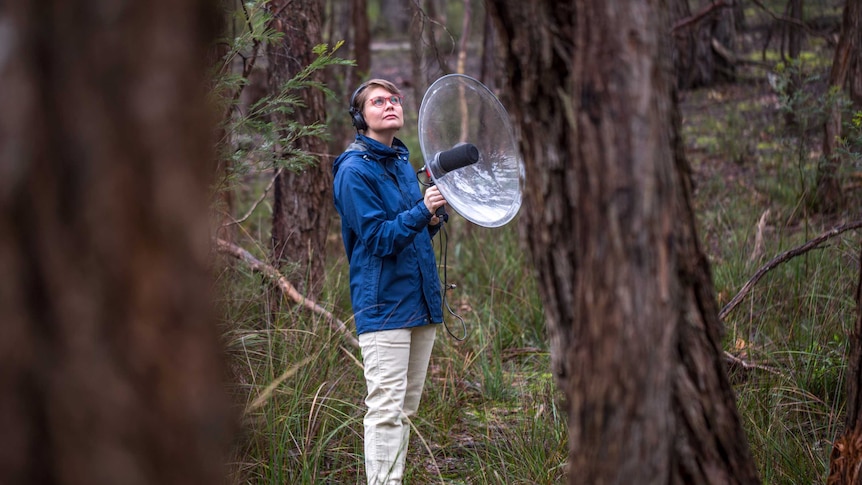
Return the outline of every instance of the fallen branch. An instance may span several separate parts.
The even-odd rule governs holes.
[[[773,69],[773,64],[766,62],[759,61],[742,57],[737,57],[736,54],[714,37],[712,37],[710,43],[714,52],[726,61],[726,62],[732,66],[750,65],[762,67],[768,69]]]
[[[726,360],[730,365],[735,366],[744,370],[756,369],[763,370],[772,374],[784,377],[784,374],[777,370],[767,365],[750,362],[738,357],[727,351],[724,351],[724,355]]]
[[[355,348],[359,348],[358,341],[352,334],[346,323],[338,319],[330,312],[300,294],[290,282],[274,267],[256,258],[245,249],[221,239],[216,239],[218,253],[229,255],[244,262],[253,270],[262,274],[274,282],[283,293],[297,303],[316,314],[325,318],[333,330],[340,334]]]
[[[811,250],[816,248],[826,241],[844,232],[862,227],[862,219],[836,227],[824,233],[796,248],[784,252],[774,258],[756,272],[743,287],[719,313],[719,318],[723,321],[726,317],[747,295],[750,291],[765,274],[779,265]]]

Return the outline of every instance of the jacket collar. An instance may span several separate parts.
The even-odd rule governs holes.
[[[357,134],[355,143],[364,145],[365,150],[369,152],[372,157],[379,160],[386,159],[408,154],[408,150],[402,141],[397,138],[394,138],[392,146],[387,146],[371,138],[361,134]]]

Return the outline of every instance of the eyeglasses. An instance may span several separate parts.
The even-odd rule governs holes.
[[[376,97],[370,99],[370,103],[374,106],[379,108],[385,106],[386,101],[388,101],[394,106],[401,106],[403,98],[397,95],[392,95],[387,97],[380,96]]]

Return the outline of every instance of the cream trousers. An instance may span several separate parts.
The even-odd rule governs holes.
[[[410,433],[411,420],[418,408],[424,384],[436,332],[437,325],[431,324],[412,328],[363,333],[359,338],[367,387],[366,407],[367,411],[364,420],[364,445],[367,480],[368,485],[389,485],[402,483],[404,468]]]

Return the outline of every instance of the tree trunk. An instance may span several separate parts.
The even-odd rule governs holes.
[[[781,20],[780,29],[782,33],[782,41],[781,48],[782,58],[786,58],[793,59],[798,59],[801,52],[802,36],[802,30],[800,27],[804,21],[802,0],[788,0],[785,17],[791,21]]]
[[[236,230],[234,226],[235,198],[234,191],[228,188],[220,188],[214,202],[218,217],[216,236],[230,242],[234,242],[236,235]],[[220,32],[224,33],[226,37],[233,38],[237,35],[230,20],[234,11],[230,0],[220,0],[218,3],[220,8],[219,15],[221,22]],[[226,179],[233,168],[233,160],[225,153],[217,152],[216,157],[217,161],[215,175],[217,179]],[[213,51],[213,56],[207,64],[218,67],[230,50],[230,44],[222,42],[217,42]],[[224,127],[228,119],[222,119],[215,136],[217,140],[226,140],[226,131]],[[233,108],[222,115],[227,118],[233,115]]]
[[[375,0],[381,13],[377,18],[372,30],[380,35],[380,38],[387,39],[402,39],[408,31],[410,21],[411,9],[408,4],[415,0],[403,1],[405,0]]]
[[[354,54],[356,62],[356,69],[351,71],[356,77],[353,78],[350,86],[358,86],[363,79],[367,77],[371,70],[371,39],[368,15],[367,10],[367,0],[353,0],[352,4],[353,12],[353,26]]]
[[[437,63],[437,72],[434,77],[436,79],[438,72],[440,76],[455,72],[449,65],[445,53],[449,51],[448,47],[452,46],[441,47],[435,30],[435,26],[447,26],[446,10],[439,8],[435,0],[426,0],[426,42]],[[443,43],[446,44],[450,41],[449,34],[444,31]],[[437,14],[442,9],[443,13]]]
[[[425,65],[426,57],[424,43],[426,29],[430,29],[430,23],[421,8],[418,2],[410,2],[409,6],[411,13],[411,19],[409,28],[410,36],[409,34],[411,48],[410,54],[412,85],[415,94],[412,98],[413,110],[417,114],[421,105],[422,98],[429,85],[427,78],[427,70]]]
[[[492,91],[496,92],[500,85],[500,73],[497,44],[493,27],[493,20],[486,8],[483,14],[483,23],[482,46],[479,74],[479,80]]]
[[[848,393],[844,432],[834,443],[830,458],[830,470],[827,485],[858,485],[862,479],[862,417],[862,258],[860,258],[859,273],[855,297],[857,308],[857,319],[854,332],[850,340],[850,351],[848,364],[847,389]],[[860,246],[860,257],[862,257],[862,246]]]
[[[841,33],[834,55],[829,80],[830,86],[837,88],[843,92],[848,84],[852,100],[853,86],[862,83],[862,0],[846,0]],[[836,150],[842,129],[842,114],[840,105],[834,104],[830,107],[824,127],[823,150],[823,161],[818,168],[817,179],[817,200],[820,210],[826,213],[837,212],[844,204],[844,195],[839,181],[838,172],[842,163],[840,155]],[[862,98],[852,101],[862,109]]]
[[[519,130],[527,175],[521,230],[537,270],[550,339],[554,376],[568,399],[569,483],[643,484],[724,483],[758,483],[757,477],[722,361],[721,329],[708,262],[699,246],[691,207],[689,169],[683,153],[675,95],[663,3],[626,0],[536,1],[507,0],[488,3],[497,21],[501,45],[507,46],[507,74],[515,99],[511,106]]]
[[[712,2],[699,7],[697,11],[692,13],[688,0],[669,0],[670,19],[673,26],[673,56],[678,88],[682,90],[715,85],[724,82],[732,82],[735,78],[735,60],[727,57],[734,52],[736,40],[735,15],[729,4]]]
[[[466,74],[466,61],[469,49],[470,31],[470,27],[472,15],[471,0],[463,0],[462,26],[460,34],[456,71],[455,72],[462,74]]]
[[[304,137],[297,141],[297,148],[318,157],[320,162],[299,172],[284,170],[275,182],[272,236],[273,257],[274,265],[287,274],[295,287],[314,300],[319,296],[324,273],[326,239],[333,207],[331,188],[332,180],[330,160],[326,156],[326,141],[315,137]],[[313,47],[321,42],[321,0],[274,0],[268,5],[274,15],[274,26],[285,35],[280,42],[271,44],[268,49],[270,76],[269,86],[272,92],[280,91],[280,87],[314,60]],[[305,125],[321,122],[326,120],[324,95],[320,90],[308,88],[299,94],[305,106],[289,115],[292,121]],[[275,121],[287,125],[286,116]],[[286,271],[287,263],[295,267],[294,271]],[[314,73],[317,82],[321,80],[322,73]]]
[[[13,0],[0,4],[4,35],[0,69],[0,265],[0,484],[222,484],[228,425],[217,331],[207,290],[211,282],[205,270],[209,246],[208,189],[214,169],[214,115],[205,107],[207,47],[218,29],[213,1],[187,0],[109,3],[80,0]]]

